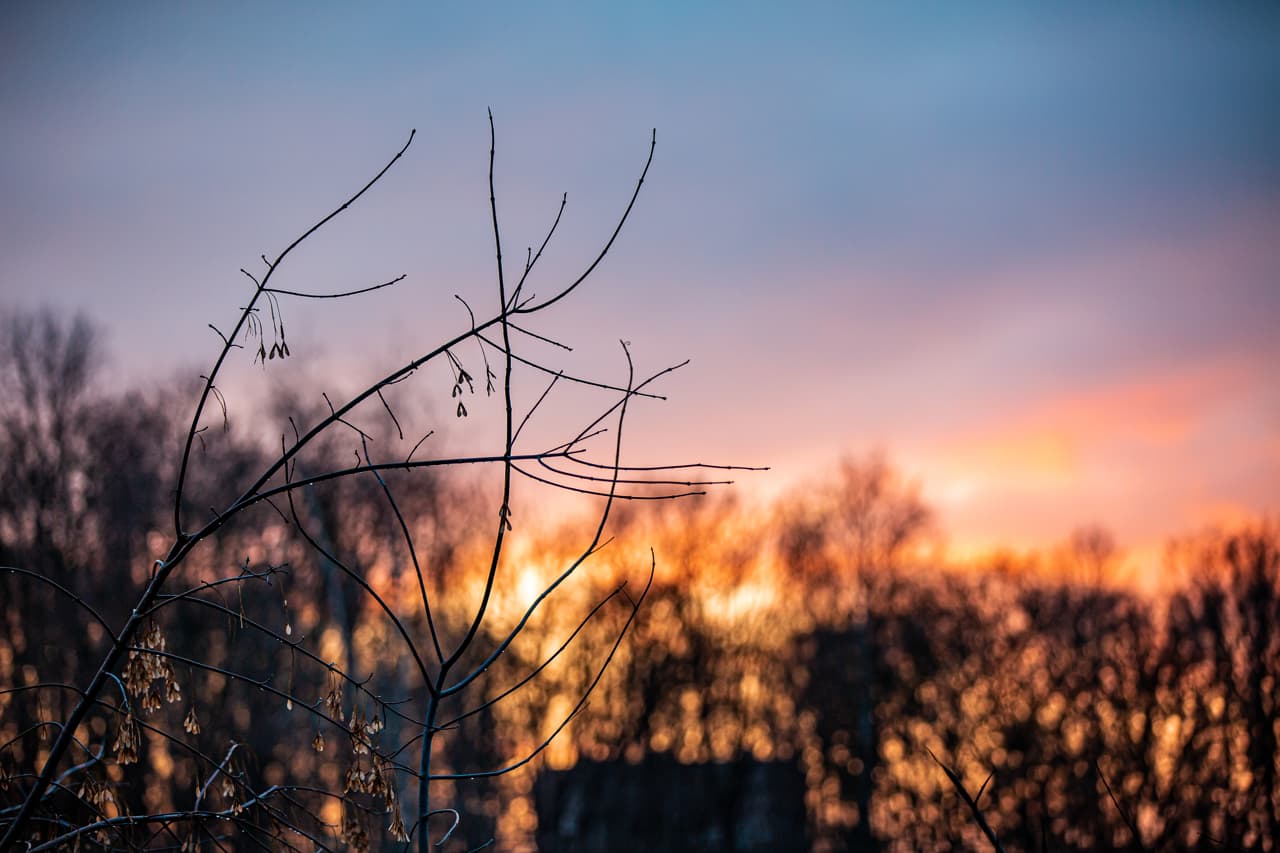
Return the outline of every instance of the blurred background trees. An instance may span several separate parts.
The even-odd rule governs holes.
[[[1280,677],[1280,529],[1268,521],[1188,538],[1170,549],[1170,573],[1187,581],[1147,596],[1110,582],[1123,554],[1103,527],[1082,527],[1049,562],[1066,568],[1028,573],[1005,557],[959,572],[931,564],[932,515],[917,491],[881,456],[840,461],[829,478],[769,506],[710,497],[687,505],[631,506],[612,520],[603,569],[528,630],[485,678],[484,696],[493,699],[559,645],[601,593],[635,570],[638,543],[653,543],[660,570],[633,637],[565,736],[528,773],[448,785],[470,815],[449,843],[461,851],[495,838],[507,849],[603,850],[682,849],[944,850],[986,843],[930,754],[957,770],[1008,850],[1221,848],[1271,850],[1280,844],[1280,769],[1276,762]],[[7,315],[0,349],[0,565],[25,567],[98,603],[107,622],[123,619],[120,586],[144,581],[173,481],[173,388],[106,390],[99,343],[90,323],[45,313]],[[341,685],[349,708],[360,694],[383,696],[386,743],[413,737],[393,710],[410,675],[386,624],[344,577],[265,506],[252,524],[219,534],[204,561],[290,567],[257,580],[265,594],[217,598],[165,627],[169,650],[258,674],[294,694],[321,697],[335,685],[299,663],[299,651],[246,628],[255,623],[313,641],[320,657],[374,678],[360,686]],[[53,587],[4,571],[0,587],[0,809],[15,809],[15,780],[36,768],[69,698],[56,690],[22,690],[43,681],[81,682],[109,639],[91,615]],[[183,697],[153,718],[179,728],[191,714],[210,753],[230,739],[241,745],[235,756],[269,781],[310,774],[340,786],[336,743],[272,691],[178,664]],[[442,757],[445,767],[502,762],[546,736],[545,719],[565,710],[595,674],[587,662],[611,644],[623,613],[617,609],[574,635],[579,655],[563,656],[521,697],[456,721]],[[404,571],[391,512],[370,481],[338,480],[317,489],[298,509],[332,553],[358,559],[389,599],[415,596],[417,580]],[[437,476],[400,490],[402,511],[430,548],[423,556],[451,583],[467,584],[476,490],[463,479]],[[153,812],[186,797],[200,779],[156,730],[143,729],[139,746],[151,760],[107,769],[103,810]],[[268,453],[236,429],[205,436],[206,494],[260,466]],[[570,546],[571,536],[555,530],[523,551],[519,561],[535,586]],[[273,416],[305,419],[303,397],[280,393]],[[442,608],[440,620],[465,625],[465,613]],[[315,448],[315,464],[342,448]],[[131,566],[135,577],[120,578],[111,566]]]

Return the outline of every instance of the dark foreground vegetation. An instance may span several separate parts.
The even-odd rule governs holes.
[[[593,602],[636,565],[630,549],[654,545],[659,569],[638,622],[589,702],[535,763],[516,774],[448,783],[462,817],[446,849],[469,850],[495,838],[502,849],[943,850],[991,845],[960,790],[965,789],[1004,850],[1275,849],[1279,841],[1280,531],[1265,523],[1187,539],[1168,558],[1186,581],[1149,597],[1097,581],[1086,572],[1064,581],[1013,573],[1004,563],[962,573],[915,566],[912,547],[928,529],[929,512],[883,462],[853,462],[772,508],[720,500],[630,509],[610,520],[615,540],[586,580],[538,619],[484,679],[485,697],[496,698],[568,636]],[[200,796],[214,812],[236,801],[235,785],[213,785],[201,754],[256,785],[338,786],[363,757],[351,745],[356,719],[386,751],[416,735],[393,711],[413,673],[396,649],[388,620],[353,581],[304,545],[295,527],[268,509],[253,524],[217,537],[192,578],[256,575],[239,589],[200,589],[178,620],[155,615],[173,669],[155,682],[160,693],[122,727],[111,694],[85,725],[81,790],[58,793],[66,821],[166,811]],[[173,486],[171,392],[95,393],[92,330],[45,316],[13,319],[4,336],[4,396],[0,406],[0,565],[27,568],[93,602],[108,624],[127,617],[124,590],[145,583]],[[54,587],[6,570],[0,578],[0,815],[13,815],[75,693],[53,685],[83,685],[109,637],[83,607]],[[547,737],[546,720],[571,709],[631,609],[611,606],[517,696],[450,723],[440,759],[447,766],[499,765]],[[332,552],[360,565],[389,601],[416,593],[396,538],[397,522],[374,483],[341,480],[311,491],[303,511]],[[478,495],[465,479],[439,476],[406,490],[399,503],[441,588],[472,589],[475,541],[466,528]],[[210,491],[260,464],[270,450],[233,430],[209,433],[202,470]],[[573,542],[566,532],[532,543],[510,566],[533,585]],[[339,846],[345,806],[330,802],[315,809],[330,845]],[[325,726],[300,713],[284,693],[330,708],[346,725]],[[392,850],[384,819],[364,822],[371,847]],[[306,664],[310,656],[361,676],[358,685]],[[506,632],[517,611],[499,601],[489,632]],[[444,595],[437,617],[446,628],[467,614]],[[185,843],[157,827],[146,844],[171,848]],[[163,733],[177,731],[200,752],[181,750]],[[188,845],[238,847],[209,835]],[[83,843],[117,846],[109,832]]]

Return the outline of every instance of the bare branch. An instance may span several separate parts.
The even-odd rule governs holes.
[[[653,155],[656,148],[656,127],[652,133],[648,156],[631,198],[611,235],[598,255],[581,275],[569,285],[550,298],[526,307],[517,307],[511,312],[517,314],[538,312],[554,304],[569,295],[591,275],[606,255],[620,233],[637,199],[653,159]]]
[[[942,770],[972,814],[976,823],[998,853],[1004,853],[1004,848],[983,814],[975,798],[971,796],[965,788],[962,781],[956,772],[946,765],[930,750],[926,746],[926,751]],[[985,790],[986,782],[983,786]]]
[[[408,274],[403,274],[383,283],[347,291],[335,293],[320,294],[288,290],[279,288],[264,288],[264,292],[281,295],[285,295],[313,299],[340,299],[371,292],[395,285],[406,278]]]
[[[91,616],[110,636],[114,633],[110,626],[100,614],[80,596],[52,579],[40,573],[17,567],[7,566],[0,566],[0,571],[6,572],[30,578],[53,588],[72,601]]]

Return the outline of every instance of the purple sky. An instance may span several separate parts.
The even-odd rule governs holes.
[[[323,374],[345,353],[385,364],[460,321],[454,293],[492,302],[485,107],[498,121],[498,188],[510,258],[539,239],[564,190],[570,203],[539,286],[576,272],[611,229],[644,160],[650,128],[658,127],[657,158],[630,224],[587,292],[554,325],[581,346],[577,364],[616,376],[615,340],[630,339],[644,365],[690,356],[694,363],[666,386],[674,399],[642,419],[635,460],[685,455],[775,465],[755,486],[774,493],[845,454],[880,447],[924,485],[957,549],[1048,544],[1083,522],[1102,522],[1136,548],[1211,521],[1280,508],[1280,12],[1260,4],[1071,4],[1071,12],[1017,4],[972,5],[732,4],[475,4],[442,11],[428,4],[303,5],[48,2],[8,8],[0,47],[0,306],[77,308],[95,317],[109,336],[112,375],[124,383],[199,373],[215,342],[205,323],[229,323],[247,292],[238,268],[277,250],[374,172],[416,127],[416,143],[385,184],[295,260],[281,286],[341,289],[408,273],[404,287],[354,304],[290,306],[291,347]]]

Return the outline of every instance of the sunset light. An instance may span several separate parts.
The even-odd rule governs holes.
[[[635,851],[1280,850],[1280,6],[1235,4],[424,4],[86,3],[12,3],[0,43],[0,850]]]

